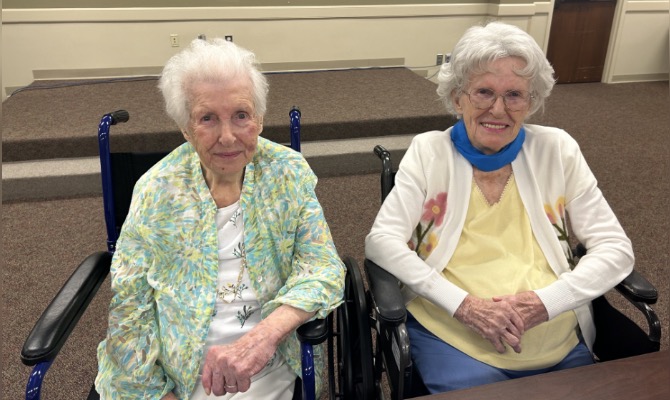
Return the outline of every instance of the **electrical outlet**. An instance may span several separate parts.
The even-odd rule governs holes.
[[[231,35],[227,35],[224,37],[226,41],[233,42],[233,36]]]
[[[170,43],[172,47],[179,47],[179,39],[178,34],[170,34]]]
[[[436,59],[436,65],[442,65],[443,61],[443,54],[437,54]]]
[[[446,53],[444,56],[444,63],[449,63],[451,59],[451,53]]]

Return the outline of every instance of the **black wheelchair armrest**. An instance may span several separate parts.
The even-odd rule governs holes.
[[[401,293],[398,279],[394,276],[370,260],[365,258],[364,265],[368,279],[370,293],[373,299],[373,303],[376,308],[378,316],[387,322],[400,324],[406,321],[406,310],[402,294]]]
[[[298,338],[301,343],[307,343],[312,345],[316,345],[322,343],[327,339],[329,335],[328,328],[327,319],[316,319],[303,323],[297,330],[297,334]]]
[[[636,271],[634,269],[623,281],[616,286],[616,290],[631,301],[642,302],[648,304],[655,304],[658,297],[658,291],[646,278]]]
[[[649,304],[655,304],[658,297],[658,293],[656,289],[649,281],[636,271],[634,269],[626,278],[615,287],[617,291],[632,302],[639,302]],[[587,254],[587,249],[582,243],[578,243],[573,250],[573,256],[580,258]]]
[[[38,363],[55,359],[58,353],[102,284],[109,272],[112,258],[111,254],[107,252],[97,252],[87,257],[78,267],[48,306],[36,323],[25,342],[21,354],[21,360],[26,365],[34,365]]]

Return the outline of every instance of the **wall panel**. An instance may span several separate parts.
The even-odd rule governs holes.
[[[235,42],[253,50],[269,70],[300,70],[373,66],[403,65],[414,68],[420,75],[431,76],[436,72],[435,55],[448,53],[466,28],[493,18],[515,24],[529,32],[546,51],[553,2],[504,1],[492,3],[476,1],[458,4],[438,3],[414,5],[400,4],[344,5],[340,6],[174,7],[101,8],[99,4],[112,2],[94,2],[99,6],[86,8],[3,8],[2,43],[2,61],[3,95],[38,79],[61,79],[158,74],[164,62],[180,48],[170,47],[169,34],[178,34],[182,46],[201,33],[211,36],[233,35]],[[609,81],[618,81],[624,76],[633,81],[638,74],[642,80],[668,72],[667,40],[669,0],[638,2],[630,8],[626,1],[622,20],[613,31],[616,40],[609,52],[607,69]],[[665,56],[639,55],[639,41],[651,41],[653,49],[665,46]],[[659,45],[657,35],[641,35],[636,32],[650,26],[666,33]],[[626,65],[632,59],[638,60],[638,65]]]

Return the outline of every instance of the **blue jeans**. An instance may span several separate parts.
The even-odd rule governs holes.
[[[434,335],[421,325],[409,312],[406,324],[410,340],[412,360],[430,394],[460,389],[559,370],[592,364],[594,361],[590,351],[582,340],[562,361],[551,367],[533,370],[517,371],[497,368],[479,361],[458,350]]]

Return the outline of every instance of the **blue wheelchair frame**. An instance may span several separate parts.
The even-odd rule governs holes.
[[[129,113],[124,109],[103,115],[98,128],[98,136],[105,221],[107,232],[107,252],[98,252],[89,256],[79,266],[44,312],[27,338],[21,353],[22,362],[27,365],[34,365],[26,387],[26,399],[39,400],[43,381],[48,370],[83,313],[109,272],[109,268],[119,234],[116,224],[115,202],[112,177],[112,167],[109,132],[112,125],[129,121]],[[304,400],[315,400],[316,392],[315,384],[314,345],[322,343],[327,339],[332,343],[331,321],[330,317],[325,320],[314,320],[300,326],[297,331],[301,344],[302,378],[302,396]],[[290,147],[296,151],[300,152],[300,125],[301,111],[294,105],[289,113],[290,121]],[[331,371],[330,384],[334,380]]]

